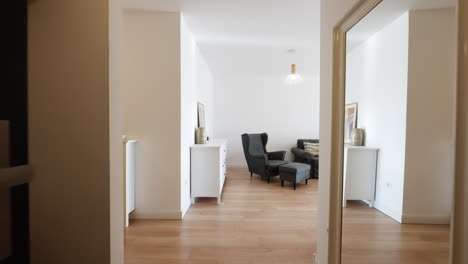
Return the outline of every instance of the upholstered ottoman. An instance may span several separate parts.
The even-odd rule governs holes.
[[[280,166],[279,169],[281,184],[283,187],[284,185],[284,181],[294,182],[293,183],[294,187],[294,191],[296,188],[296,184],[301,182],[305,180],[307,185],[308,178],[309,179],[310,178],[310,174],[311,166],[307,164],[302,163],[298,163],[292,162],[294,163],[290,163],[283,165]]]

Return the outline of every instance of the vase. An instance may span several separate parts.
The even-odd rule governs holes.
[[[363,129],[353,128],[350,135],[350,145],[357,146],[363,146],[364,136],[364,131]]]
[[[196,133],[195,144],[206,144],[207,139],[206,134],[206,128],[204,127],[199,127],[196,129]]]

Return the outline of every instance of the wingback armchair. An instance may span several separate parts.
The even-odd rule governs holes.
[[[312,179],[313,178],[318,179],[319,175],[319,158],[318,156],[314,156],[310,153],[305,151],[304,148],[304,142],[316,143],[320,143],[318,139],[299,139],[297,142],[297,147],[292,148],[291,151],[293,153],[294,157],[294,162],[309,164],[311,167],[310,175]]]
[[[267,152],[266,147],[268,140],[268,135],[265,133],[261,134],[242,134],[242,142],[245,156],[248,166],[248,168],[252,179],[253,173],[254,173],[266,178],[269,184],[271,178],[279,175],[278,167],[288,163],[284,160],[286,152],[287,151]]]

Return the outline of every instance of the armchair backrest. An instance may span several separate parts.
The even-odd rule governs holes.
[[[261,134],[244,134],[241,136],[242,140],[243,148],[245,157],[250,170],[251,165],[250,161],[251,157],[251,155],[261,155],[266,154],[266,145],[268,140],[268,136],[265,132]]]
[[[317,139],[298,139],[297,142],[297,147],[304,150],[304,142],[313,143],[319,143],[319,140]]]

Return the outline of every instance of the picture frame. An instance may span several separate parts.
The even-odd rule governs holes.
[[[353,128],[357,128],[358,105],[357,101],[354,103],[346,104],[345,107],[344,129],[344,142],[347,144],[351,143],[350,142],[350,138],[351,132]]]
[[[203,103],[199,102],[198,103],[198,127],[206,127],[205,110],[205,105]]]

